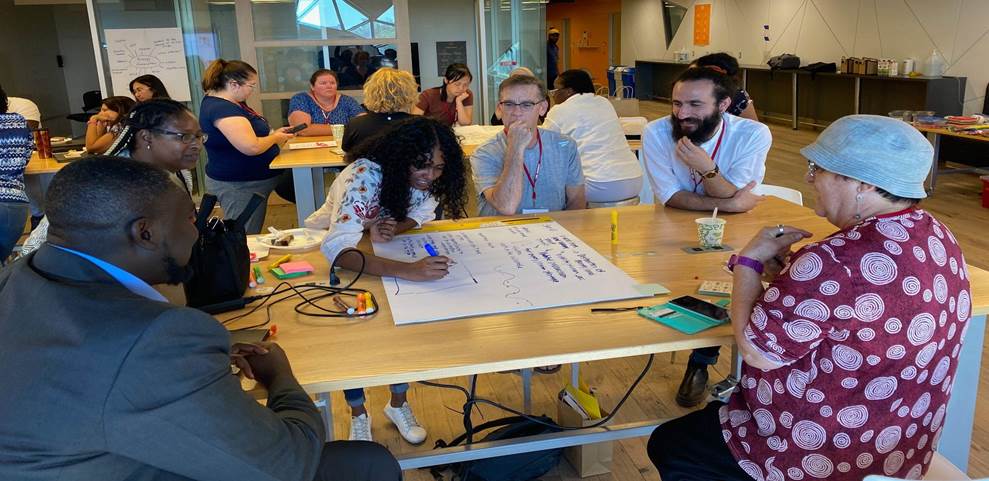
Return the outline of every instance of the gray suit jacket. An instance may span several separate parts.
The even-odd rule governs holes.
[[[229,334],[215,319],[197,310],[154,301],[135,295],[96,266],[78,256],[46,246],[0,271],[0,480],[157,480],[194,479],[223,480],[311,480],[315,473],[325,437],[319,413],[295,379],[278,380],[270,389],[266,408],[247,395],[230,371]]]

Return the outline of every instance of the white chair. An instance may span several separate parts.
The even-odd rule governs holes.
[[[648,121],[647,117],[619,117],[619,121],[626,136],[641,136],[642,132]]]
[[[929,481],[962,481],[971,479],[967,475],[952,464],[945,458],[936,452],[933,455],[927,474],[923,479]],[[901,478],[894,478],[877,475],[870,475],[865,477],[863,481],[902,481]],[[989,481],[989,478],[983,478],[975,481]]]
[[[774,185],[762,184],[755,187],[752,192],[759,195],[768,195],[776,197],[798,205],[803,205],[802,197],[802,193],[795,189]]]
[[[615,207],[634,206],[640,204],[640,197],[633,197],[631,198],[617,201],[607,202],[587,202],[587,208],[591,209],[598,208]]]

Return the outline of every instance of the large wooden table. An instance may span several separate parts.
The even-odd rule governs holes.
[[[343,156],[330,148],[319,148],[291,150],[286,146],[281,152],[268,166],[272,169],[292,169],[294,189],[295,191],[298,226],[303,227],[305,219],[323,204],[325,200],[325,187],[323,177],[323,169],[327,168],[340,170],[346,166]],[[293,138],[288,144],[323,141],[333,141],[333,136],[313,136]],[[465,156],[470,156],[479,144],[464,144],[463,148]],[[628,142],[633,151],[638,152],[641,148],[641,140],[633,140]]]
[[[494,372],[505,370],[634,356],[733,343],[731,329],[726,325],[689,336],[629,312],[591,314],[589,305],[583,305],[401,326],[394,326],[380,277],[363,276],[356,286],[373,291],[381,311],[367,319],[324,319],[303,317],[293,311],[295,300],[274,306],[272,319],[280,327],[276,340],[286,351],[301,385],[327,403],[329,391]],[[676,296],[695,293],[700,280],[731,280],[723,268],[728,253],[687,254],[679,248],[696,243],[695,213],[648,205],[620,208],[620,243],[614,250],[610,243],[610,209],[558,212],[548,214],[641,283],[661,283],[673,292],[668,296],[608,303],[604,306],[656,305]],[[986,314],[989,310],[989,272],[970,266],[974,317],[961,355],[940,452],[958,466],[966,466],[974,411]],[[812,231],[816,240],[837,230],[807,209],[769,196],[760,206],[746,214],[727,215],[725,243],[740,249],[761,227],[783,223]],[[302,255],[318,268],[314,276],[298,279],[297,284],[328,278],[328,264],[318,251]],[[404,468],[424,465],[425,454],[418,453],[402,458]],[[263,310],[233,324],[232,328],[253,324],[263,319]],[[635,435],[643,435],[656,423],[639,426]],[[345,271],[341,276],[346,284],[353,276]],[[618,429],[610,429],[611,439],[618,438]]]
[[[942,136],[947,136],[985,142],[989,142],[989,137],[981,135],[974,135],[951,131],[946,128],[940,127],[934,127],[914,126],[920,131],[925,134],[932,145],[934,150],[934,156],[933,161],[928,179],[928,191],[933,193],[938,175],[942,174],[963,173],[977,172],[982,173],[983,169],[974,167],[962,168],[944,169],[940,167],[940,145]]]
[[[69,163],[67,162],[58,162],[55,158],[43,159],[40,158],[37,151],[33,151],[30,159],[25,168],[24,175],[31,175],[52,173],[56,173]]]

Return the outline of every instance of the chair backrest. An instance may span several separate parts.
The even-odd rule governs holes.
[[[83,93],[83,105],[82,110],[87,111],[97,109],[100,107],[102,100],[102,96],[101,91],[97,90],[91,90]]]
[[[648,122],[647,118],[643,117],[618,117],[626,136],[638,137],[642,135],[642,131]]]
[[[802,193],[795,189],[779,186],[765,184],[761,184],[754,188],[752,192],[759,195],[768,195],[780,198],[789,202],[803,206]]]

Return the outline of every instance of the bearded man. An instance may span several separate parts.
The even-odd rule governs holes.
[[[745,212],[755,207],[762,198],[751,190],[762,182],[765,172],[765,160],[772,142],[771,133],[764,124],[726,113],[736,88],[731,78],[713,69],[700,67],[687,69],[675,82],[672,91],[672,115],[648,123],[642,134],[646,173],[657,201],[668,207],[690,210],[711,211],[716,207],[723,212]],[[707,366],[717,363],[719,347],[694,349],[676,398],[677,403],[687,408],[700,404],[706,396],[708,379]]]

